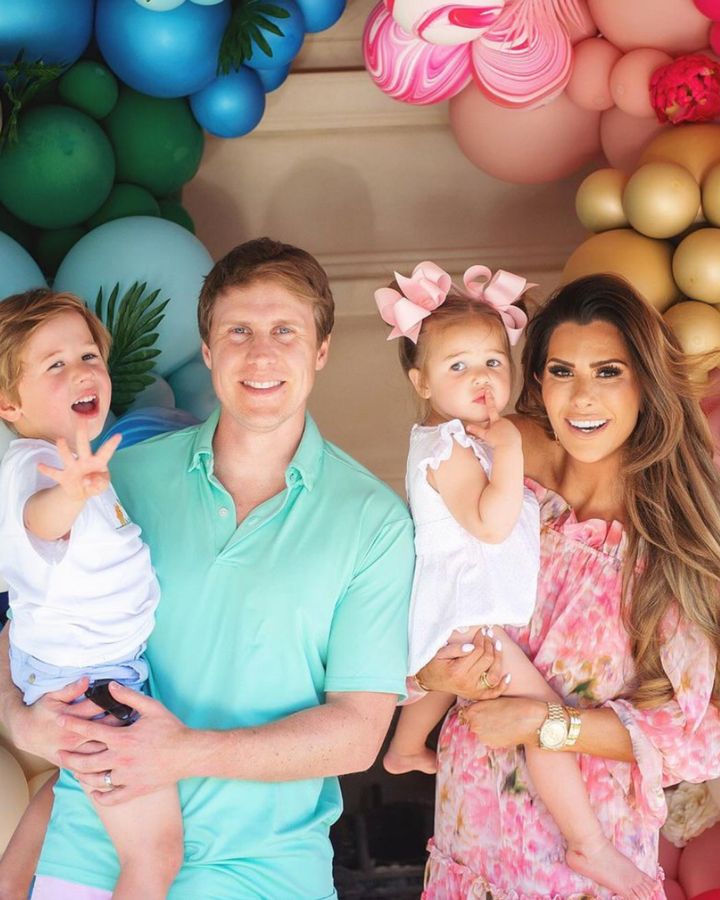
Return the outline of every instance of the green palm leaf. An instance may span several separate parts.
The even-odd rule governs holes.
[[[229,23],[224,34],[218,57],[218,74],[226,75],[232,70],[237,71],[245,60],[252,56],[254,43],[268,57],[272,57],[272,50],[263,33],[267,31],[279,37],[283,37],[285,33],[273,20],[288,18],[290,14],[286,9],[266,0],[235,0],[234,9]]]

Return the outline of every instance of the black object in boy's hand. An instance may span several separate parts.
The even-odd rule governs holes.
[[[108,687],[110,683],[111,679],[99,679],[91,684],[85,692],[85,696],[109,714],[115,717],[124,725],[130,725],[138,719],[139,715],[137,711],[131,707],[116,700],[111,694]]]

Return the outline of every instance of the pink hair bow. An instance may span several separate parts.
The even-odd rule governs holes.
[[[523,277],[499,268],[493,275],[487,266],[475,265],[467,269],[463,276],[464,293],[475,300],[486,303],[498,311],[507,332],[510,345],[516,345],[527,322],[527,317],[524,311],[513,305],[527,289],[538,286],[529,282]]]
[[[385,322],[394,326],[387,340],[404,336],[417,343],[423,319],[428,316],[444,302],[452,284],[450,275],[431,261],[424,261],[415,266],[409,278],[394,272],[400,291],[390,288],[380,288],[373,293],[381,316]]]

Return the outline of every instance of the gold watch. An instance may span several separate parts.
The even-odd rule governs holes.
[[[574,746],[580,733],[582,721],[578,710],[568,706],[564,707],[569,719],[569,724],[567,737],[565,746],[571,747]]]
[[[558,704],[547,702],[548,713],[546,718],[538,730],[539,748],[556,751],[566,746],[568,738],[568,724],[564,707]]]

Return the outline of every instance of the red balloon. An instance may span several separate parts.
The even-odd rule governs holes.
[[[705,16],[713,20],[720,20],[720,0],[694,0],[694,3],[697,9]]]
[[[580,109],[564,93],[546,105],[532,109],[510,109],[498,106],[482,94],[475,84],[471,83],[450,101],[450,125],[461,150],[474,165],[491,175],[506,182],[535,184],[553,181],[566,177],[593,159],[599,151],[599,111]]]

